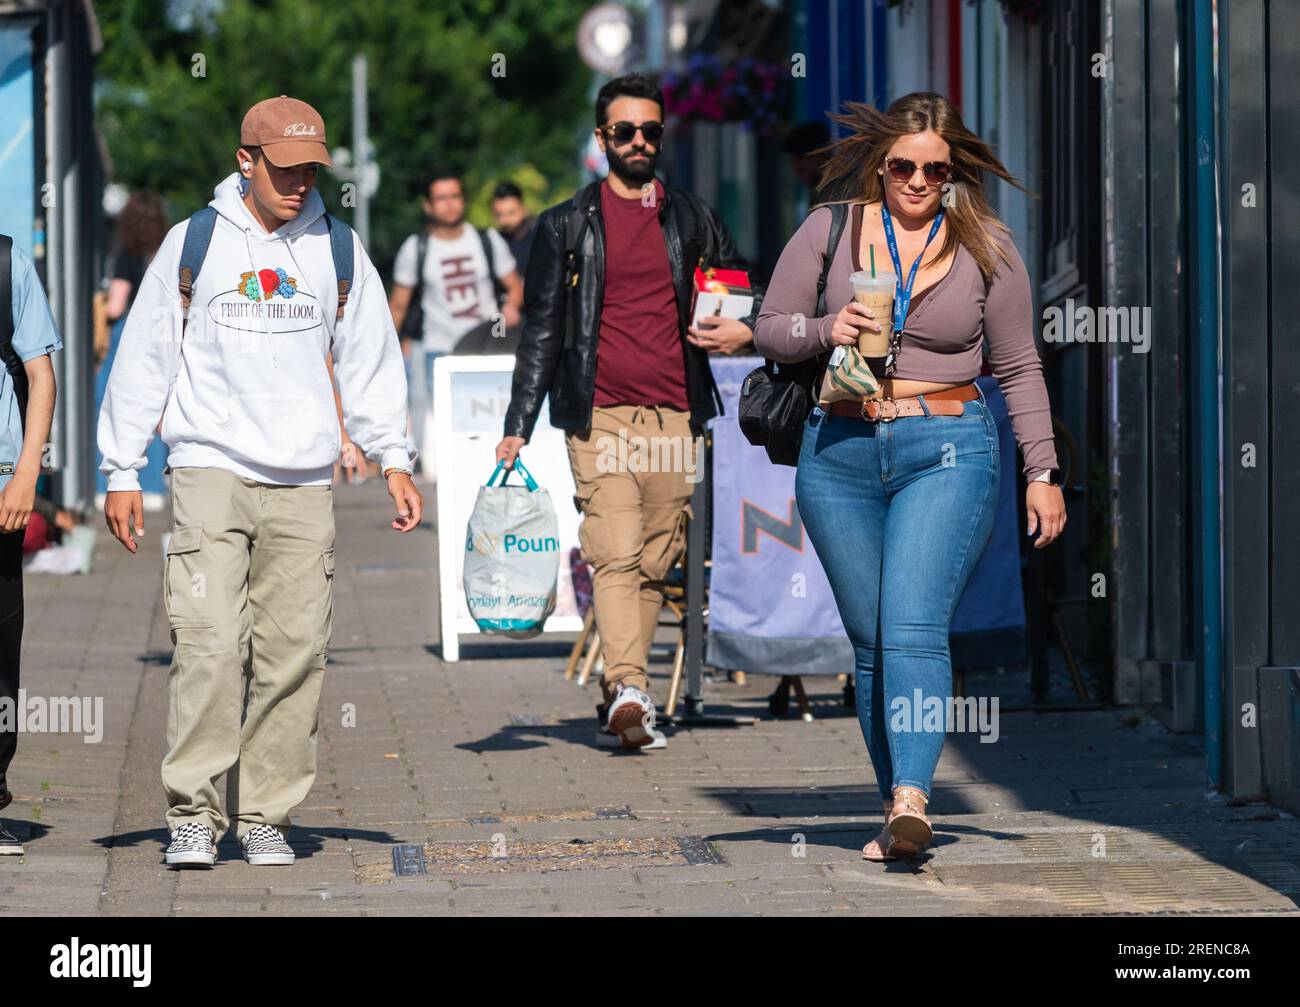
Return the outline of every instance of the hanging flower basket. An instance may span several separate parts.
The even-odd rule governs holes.
[[[747,58],[730,64],[723,64],[715,55],[698,53],[691,57],[683,71],[668,71],[661,76],[660,84],[665,96],[666,114],[679,122],[737,122],[747,129],[763,136],[778,132],[786,120],[789,94],[789,72],[784,66]]]

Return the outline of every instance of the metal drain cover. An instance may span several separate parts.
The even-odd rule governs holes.
[[[636,816],[632,812],[630,806],[626,805],[620,807],[609,807],[593,809],[566,809],[512,812],[486,813],[466,819],[469,824],[474,825],[606,820],[635,820]]]
[[[393,874],[399,876],[425,875],[427,870],[422,846],[417,844],[399,844],[392,848]]]
[[[679,866],[722,865],[727,862],[708,841],[698,835],[662,838],[610,839],[606,838],[534,841],[522,841],[497,837],[495,841],[444,843],[429,843],[422,847],[410,845],[394,847],[392,872],[381,869],[386,865],[376,864],[362,869],[360,881],[375,883],[389,880],[392,876],[470,874]]]

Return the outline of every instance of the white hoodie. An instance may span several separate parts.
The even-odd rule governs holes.
[[[312,189],[299,216],[268,235],[243,202],[239,175],[233,173],[217,186],[211,204],[219,215],[193,294],[182,340],[178,269],[187,222],[173,226],[146,272],[122,332],[99,418],[98,443],[110,491],[138,489],[146,449],[160,418],[171,467],[218,467],[260,482],[288,485],[329,483],[340,449],[340,431],[326,361],[331,344],[347,432],[366,456],[385,466],[409,466],[416,452],[407,437],[407,389],[403,360],[380,278],[354,234],[354,280],[342,321],[336,324],[337,290],[323,203]]]

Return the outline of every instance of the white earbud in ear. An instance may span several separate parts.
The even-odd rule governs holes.
[[[252,168],[252,162],[247,160],[242,163],[242,169],[249,172]]]

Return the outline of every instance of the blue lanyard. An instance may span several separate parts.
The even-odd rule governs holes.
[[[894,333],[900,333],[903,329],[910,304],[915,277],[926,250],[941,226],[945,212],[942,208],[937,212],[922,252],[913,263],[907,279],[906,286],[902,286],[902,270],[896,241],[886,201],[882,198],[881,205],[882,222],[896,277],[896,292],[894,310]]]

